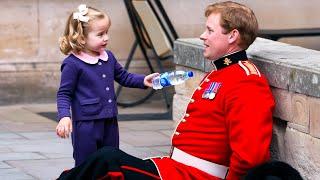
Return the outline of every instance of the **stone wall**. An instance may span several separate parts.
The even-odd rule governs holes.
[[[60,63],[54,62],[34,62],[30,61],[28,62],[0,62],[0,106],[3,105],[27,103],[54,103],[56,100],[56,93],[58,89],[60,81]],[[123,88],[123,92],[121,92],[121,97],[120,101],[124,102],[137,100],[139,96],[143,97],[148,93],[144,90],[133,90],[129,88]],[[146,64],[145,60],[136,59],[131,62],[129,70],[133,73],[148,74],[151,72],[150,71]],[[161,63],[167,69],[173,69],[174,67],[173,60],[168,60]],[[159,72],[159,68],[158,68],[155,60],[151,60],[155,71]],[[161,93],[156,93],[151,100],[162,98]],[[120,61],[120,64],[124,65],[125,61]],[[115,89],[119,85],[115,82]]]
[[[1,0],[0,3],[0,62],[7,61],[53,61],[60,62],[64,55],[59,51],[58,44],[58,40],[63,32],[67,18],[72,11],[81,3],[86,3],[90,6],[96,7],[103,11],[108,13],[112,21],[112,24],[109,32],[110,36],[110,42],[107,47],[116,53],[118,59],[125,59],[128,55],[134,40],[134,36],[126,10],[122,0],[93,0],[89,1],[81,0],[26,0]],[[318,19],[320,13],[318,10],[320,3],[318,0],[308,0],[308,3],[302,0],[271,0],[262,2],[254,0],[235,0],[250,6],[255,12],[261,29],[307,28],[320,26]],[[177,32],[180,38],[195,37],[199,37],[205,27],[205,23],[204,10],[207,5],[217,1],[211,0],[177,0],[173,1],[165,0],[161,1]],[[284,41],[320,50],[319,37],[308,38],[284,39]],[[290,4],[290,11],[286,10]],[[138,53],[138,57],[143,57]],[[272,8],[272,13],[269,12]]]
[[[17,103],[40,102],[44,102],[49,101],[54,102],[55,98],[55,93],[59,83],[60,72],[59,74],[60,63],[65,56],[59,51],[58,42],[58,38],[62,35],[68,15],[81,3],[87,3],[88,6],[97,7],[101,10],[107,12],[112,21],[112,25],[109,31],[110,37],[110,41],[107,48],[114,52],[119,61],[124,64],[134,41],[134,36],[126,10],[123,1],[119,0],[93,0],[89,1],[79,0],[26,0],[0,0],[0,74],[0,105]],[[235,0],[235,1],[246,4],[254,10],[260,23],[260,27],[264,29],[301,28],[319,27],[319,21],[316,19],[320,14],[317,10],[319,4],[318,0],[309,0],[307,4],[301,0],[271,0],[262,2],[253,0]],[[174,1],[162,0],[161,1],[176,30],[180,38],[193,37],[198,37],[203,32],[205,25],[204,9],[208,4],[216,2],[211,0],[176,0]],[[316,49],[320,49],[319,43],[320,37],[299,38],[281,39],[281,41],[297,44]],[[145,62],[134,60],[130,66],[133,71],[144,73],[149,73]],[[142,59],[139,49],[135,55],[135,59]],[[290,3],[290,11],[284,11],[288,6]],[[269,12],[272,7],[272,13]]]
[[[20,103],[50,102],[54,102],[57,87],[60,77],[60,66],[58,63],[48,62],[28,62],[24,63],[0,63],[0,70],[0,105]]]
[[[320,52],[269,40],[258,38],[250,47],[247,52],[250,58],[267,77],[271,86],[273,94],[276,100],[276,108],[274,114],[274,121],[273,140],[271,148],[272,158],[287,162],[297,169],[305,179],[320,179],[320,107]],[[192,81],[188,81],[184,84],[175,87],[176,93],[173,100],[173,119],[178,122],[183,114],[190,97],[205,73],[213,69],[212,65],[204,59],[202,52],[203,48],[202,43],[199,39],[180,39],[175,42],[175,61],[177,69],[191,70],[195,72],[195,77]]]

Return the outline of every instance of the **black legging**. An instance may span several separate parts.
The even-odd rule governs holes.
[[[105,179],[130,179],[134,180],[138,179],[141,180],[160,179],[157,170],[155,166],[151,160],[143,160],[130,155],[118,149],[111,147],[104,147],[91,155],[87,160],[80,165],[72,169],[63,172],[58,179]]]

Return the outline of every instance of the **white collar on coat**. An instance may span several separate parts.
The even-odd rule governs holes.
[[[98,63],[99,59],[101,59],[103,61],[107,61],[108,59],[108,55],[106,51],[104,50],[102,51],[101,51],[99,56],[92,56],[86,53],[81,51],[79,54],[71,53],[75,56],[84,62],[90,64],[94,64]]]

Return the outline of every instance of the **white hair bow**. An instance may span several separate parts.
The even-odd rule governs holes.
[[[79,10],[78,12],[74,12],[73,15],[73,19],[76,19],[82,22],[87,22],[89,21],[89,17],[85,16],[88,12],[88,9],[85,4],[82,4],[78,6],[78,10]]]

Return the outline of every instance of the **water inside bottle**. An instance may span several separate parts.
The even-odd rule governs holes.
[[[181,84],[185,82],[185,81],[191,77],[193,77],[193,72],[191,71],[187,71],[187,72],[177,70],[179,71],[166,72],[158,76],[153,79],[153,88],[156,89],[161,89],[168,86]]]
[[[170,75],[172,76],[168,76],[168,80],[170,81],[172,85],[176,85],[181,84],[187,79],[190,77],[187,77],[184,71],[176,71],[175,74]]]
[[[161,87],[160,80],[160,76],[155,76],[157,77],[154,77],[152,81],[153,89],[157,89],[155,90],[159,89],[162,89],[163,87],[162,85]]]

